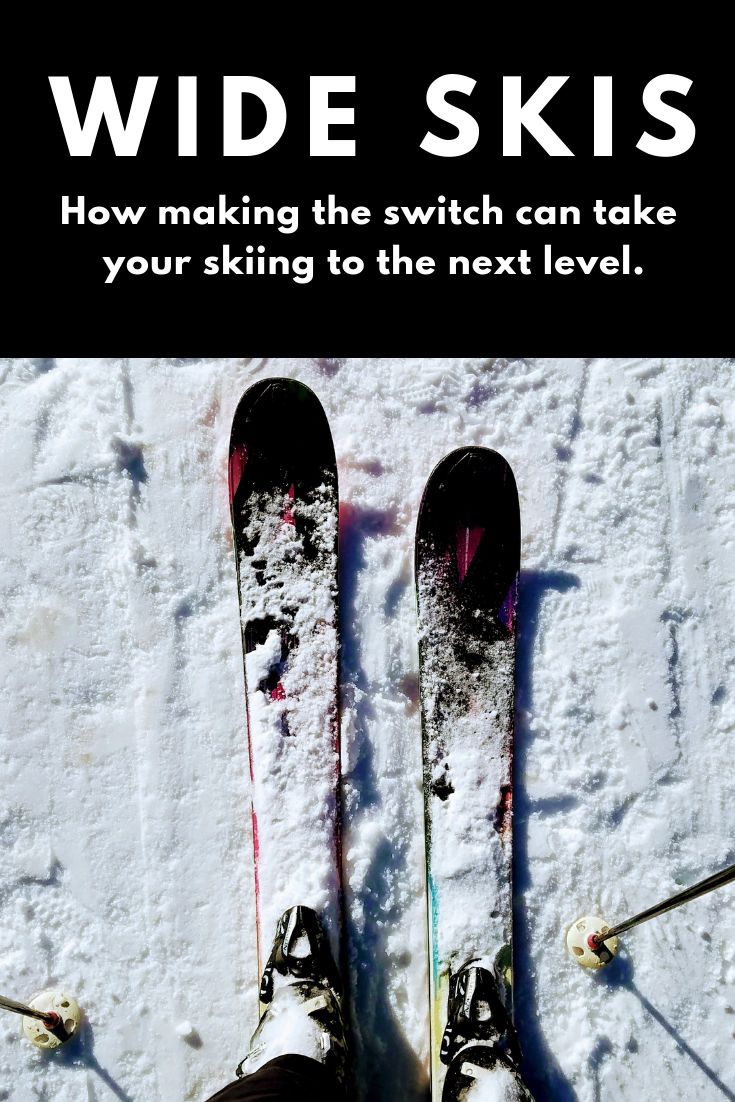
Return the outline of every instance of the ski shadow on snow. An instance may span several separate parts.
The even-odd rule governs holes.
[[[516,660],[516,713],[514,746],[515,772],[513,799],[514,953],[514,973],[517,981],[514,986],[515,1018],[523,1053],[523,1074],[537,1102],[576,1102],[577,1096],[547,1044],[538,1014],[538,1000],[534,956],[537,946],[532,939],[526,893],[529,887],[529,818],[534,809],[523,784],[529,747],[533,736],[524,717],[533,713],[533,655],[543,601],[549,592],[563,593],[580,587],[580,579],[572,573],[561,571],[522,571],[520,576],[518,618],[520,627]],[[546,810],[564,811],[564,801],[557,801],[558,806]]]
[[[364,1102],[425,1102],[428,1086],[425,1070],[407,1041],[388,998],[391,969],[396,965],[386,946],[401,920],[401,906],[395,902],[395,885],[405,873],[409,846],[386,837],[377,846],[368,872],[355,899],[363,916],[360,928],[347,916],[350,953],[351,1009],[357,1050],[357,1077]],[[358,579],[366,567],[365,548],[369,540],[396,530],[395,512],[341,506],[340,516],[341,713],[350,710],[349,765],[345,775],[345,799],[344,816],[346,833],[379,810],[382,802],[370,730],[377,717],[369,693],[369,680],[361,659],[361,638],[358,621]],[[394,605],[399,598],[394,586],[388,597],[388,605]],[[386,1080],[389,1076],[390,1094],[386,1096]]]
[[[735,1102],[735,1092],[724,1083],[715,1072],[684,1039],[664,1016],[637,987],[633,979],[634,970],[631,960],[625,953],[621,953],[609,966],[594,975],[593,979],[612,989],[621,988],[630,992],[635,996],[646,1011],[668,1035],[682,1054],[688,1057],[722,1095],[731,1102]],[[693,1082],[690,1086],[692,1097],[696,1094]]]
[[[340,547],[339,570],[340,616],[340,715],[348,709],[351,715],[351,742],[349,778],[361,810],[379,806],[380,799],[374,762],[374,750],[368,735],[370,723],[375,719],[375,712],[371,702],[367,675],[361,663],[360,634],[358,626],[357,589],[360,572],[365,568],[364,548],[367,540],[392,527],[395,522],[393,514],[375,510],[363,510],[341,504],[339,520],[339,541]]]
[[[95,1073],[100,1079],[104,1085],[119,1102],[134,1102],[133,1098],[115,1081],[107,1070],[101,1066],[94,1054],[94,1034],[90,1023],[84,1019],[79,1035],[76,1040],[72,1041],[65,1047],[45,1054],[55,1064],[59,1064],[77,1068],[82,1067]]]

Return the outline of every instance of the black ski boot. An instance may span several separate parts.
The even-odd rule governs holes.
[[[296,906],[285,912],[278,923],[272,950],[262,975],[259,999],[266,1007],[251,1039],[249,1053],[235,1071],[238,1077],[248,1076],[270,1061],[284,1055],[297,1054],[312,1058],[331,1070],[339,1083],[344,1084],[346,1071],[346,1040],[342,1009],[341,982],[323,928],[316,913],[308,907]]]
[[[450,978],[447,1025],[442,1039],[440,1058],[448,1067],[443,1087],[442,1102],[469,1102],[491,1099],[500,1102],[533,1102],[532,1096],[521,1080],[519,1070],[520,1050],[507,1005],[505,984],[497,966],[492,970],[475,961],[469,961]]]

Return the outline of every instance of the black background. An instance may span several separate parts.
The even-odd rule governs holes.
[[[373,14],[344,27],[344,19],[316,9],[296,27],[287,11],[265,25],[241,14],[236,20],[215,8],[182,33],[174,14],[154,32],[147,19],[121,12],[105,28],[94,22],[30,27],[9,44],[15,64],[4,73],[5,162],[2,180],[6,303],[2,351],[14,355],[477,355],[492,349],[507,355],[720,355],[730,350],[731,180],[729,65],[723,27],[686,25],[669,34],[619,11],[591,25],[562,13],[542,24],[529,12],[504,25],[458,10],[419,20],[433,31],[428,39],[418,34],[418,19],[399,33],[390,16]],[[125,118],[138,74],[160,77],[137,158],[116,158],[103,125],[92,158],[70,158],[48,82],[48,75],[69,75],[81,114],[97,74],[112,76]],[[60,225],[61,194],[84,194],[88,205],[212,205],[221,192],[235,205],[245,193],[255,203],[300,205],[299,233],[280,234],[276,227],[159,227],[155,215],[136,227]],[[287,103],[286,133],[273,150],[253,158],[222,157],[222,74],[254,74],[275,83]],[[522,158],[501,157],[502,75],[522,75],[526,99],[548,74],[571,77],[542,115],[576,156],[553,159],[526,133]],[[356,158],[310,158],[308,151],[308,92],[311,73],[356,76],[356,94],[331,101],[355,107],[355,125],[347,134],[358,142]],[[480,140],[471,154],[455,159],[436,158],[418,148],[427,130],[454,136],[426,107],[425,92],[434,77],[455,71],[478,81],[471,97],[451,97],[479,120]],[[676,158],[654,158],[634,148],[643,130],[665,139],[672,131],[646,114],[640,96],[648,80],[667,71],[692,79],[690,94],[666,99],[694,119],[698,134],[689,152]],[[480,203],[484,192],[506,212],[503,227],[385,227],[381,209],[388,204],[430,205],[440,193],[463,204]],[[303,286],[284,276],[205,277],[198,261],[228,242],[235,254],[263,243],[268,253],[316,256],[314,281]],[[547,241],[557,254],[616,255],[625,241],[643,276],[541,276],[541,251]],[[675,206],[679,218],[674,226],[599,228],[590,215],[594,199],[630,205],[638,192],[646,204]],[[534,275],[447,277],[446,256],[511,255],[525,246],[534,256]],[[103,255],[192,255],[183,278],[121,275],[107,286]],[[177,157],[177,75],[199,76],[199,156]],[[592,157],[592,76],[614,77],[614,157]],[[310,203],[331,193],[345,206],[368,205],[375,216],[369,227],[313,227]],[[523,204],[576,204],[588,215],[581,226],[521,228],[513,212]],[[438,259],[435,275],[408,278],[379,276],[373,257],[396,242],[411,257],[429,254]],[[360,276],[329,277],[324,258],[330,248],[367,260]],[[246,132],[257,132],[265,115],[249,96]],[[342,31],[337,41],[325,35],[336,20]]]

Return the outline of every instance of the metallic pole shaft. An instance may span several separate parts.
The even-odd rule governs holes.
[[[0,995],[0,1008],[25,1016],[37,1019],[52,1028],[57,1025],[59,1020],[58,1015],[53,1012],[49,1014],[45,1014],[26,1005],[6,997]]]
[[[610,938],[617,936],[648,920],[660,915],[728,883],[735,880],[735,865],[732,865],[696,884],[623,922],[617,924],[609,929],[604,936],[600,934],[593,935],[595,942],[600,945]]]

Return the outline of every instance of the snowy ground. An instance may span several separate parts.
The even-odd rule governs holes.
[[[0,368],[0,430],[2,438],[0,661],[0,992],[23,1000],[48,983],[67,986],[89,1017],[82,1045],[50,1058],[21,1042],[15,1016],[0,1018],[0,1100],[199,1102],[229,1080],[255,1023],[257,998],[240,637],[227,501],[226,458],[231,412],[249,382],[270,375],[294,375],[316,390],[331,421],[339,464],[342,507],[343,728],[353,999],[360,1026],[359,1073],[369,1102],[423,1099],[427,1038],[417,664],[412,563],[414,525],[421,489],[432,467],[451,447],[472,442],[500,449],[514,468],[520,491],[523,529],[517,736],[515,967],[518,1019],[530,1080],[539,1100],[735,1099],[735,888],[727,888],[628,935],[621,959],[600,977],[583,973],[563,953],[563,926],[589,908],[619,920],[735,860],[735,805],[731,747],[735,720],[735,367],[725,361],[489,361],[6,361]]]

